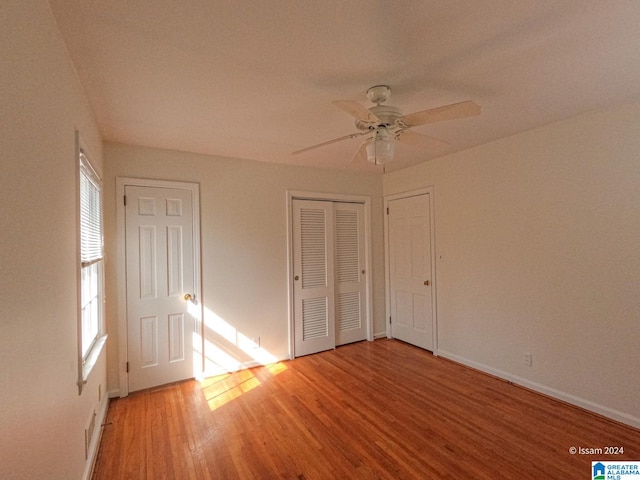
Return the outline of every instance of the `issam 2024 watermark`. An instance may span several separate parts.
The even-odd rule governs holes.
[[[569,453],[573,455],[620,455],[624,454],[624,446],[615,446],[595,447],[573,446],[569,448]]]
[[[631,479],[640,480],[640,461],[592,461],[592,480],[629,480]]]

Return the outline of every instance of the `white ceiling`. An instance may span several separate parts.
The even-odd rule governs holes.
[[[357,131],[351,117],[330,103],[334,100],[356,100],[367,106],[366,88],[387,83],[393,91],[389,103],[408,113],[470,99],[482,106],[481,116],[416,127],[415,131],[448,141],[451,153],[640,95],[640,1],[634,0],[425,0],[419,1],[323,0],[184,0],[50,0],[51,7],[93,108],[105,140],[216,155],[309,166],[376,171],[371,165],[349,163],[362,139],[352,139],[294,156],[290,152]],[[400,144],[387,172],[432,159],[437,154]]]

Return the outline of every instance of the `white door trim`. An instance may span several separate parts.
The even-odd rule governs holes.
[[[194,262],[194,292],[199,300],[196,305],[197,311],[195,315],[195,330],[200,333],[200,341],[203,342],[202,335],[202,329],[201,272],[199,184],[193,183],[121,177],[116,177],[116,219],[117,253],[116,263],[117,279],[118,331],[118,351],[119,394],[121,398],[128,395],[128,375],[127,371],[128,351],[127,308],[126,273],[125,223],[126,219],[125,214],[124,198],[126,186],[136,186],[183,189],[192,191],[193,207],[193,227],[194,231],[193,240]],[[199,345],[199,351],[203,352],[203,345]],[[197,379],[201,372],[194,372]]]
[[[372,272],[371,267],[372,263],[371,242],[371,197],[367,196],[332,193],[322,193],[305,191],[287,190],[286,195],[287,229],[287,263],[288,285],[288,320],[289,358],[293,360],[295,343],[294,328],[294,292],[293,239],[293,199],[308,200],[315,200],[352,203],[360,203],[364,205],[364,214],[365,258],[367,275],[366,276],[366,297],[365,302],[366,310],[365,315],[367,338],[368,342],[373,340],[373,324],[371,316],[373,311],[373,301],[371,293]]]
[[[438,356],[437,315],[437,287],[436,264],[435,222],[434,203],[434,186],[423,188],[391,195],[384,196],[384,239],[385,261],[385,281],[386,303],[386,336],[391,339],[391,327],[389,320],[391,313],[390,269],[389,221],[389,218],[387,213],[390,201],[421,195],[429,194],[430,220],[431,252],[431,276],[433,284],[431,289],[432,297],[433,333],[433,354]]]

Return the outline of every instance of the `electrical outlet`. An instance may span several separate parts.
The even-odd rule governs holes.
[[[523,358],[523,364],[530,367],[532,366],[532,353],[524,353]]]

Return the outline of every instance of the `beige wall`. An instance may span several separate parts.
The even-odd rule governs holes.
[[[433,185],[435,189],[435,208],[438,329],[440,354],[480,368],[640,426],[640,386],[638,382],[640,314],[640,103],[632,103],[609,110],[594,112],[384,176],[384,195]],[[533,367],[523,366],[523,354],[533,353]]]
[[[79,129],[98,169],[102,167],[102,145],[96,126],[46,1],[3,0],[0,10],[0,56],[2,63],[0,70],[0,166],[0,335],[0,478],[19,478],[80,479],[85,469],[84,430],[94,409],[98,412],[106,407],[106,395],[98,403],[98,387],[106,393],[106,362],[103,354],[93,372],[83,394],[78,396],[77,327],[77,199],[75,128]]]
[[[200,184],[203,302],[205,309],[205,323],[216,324],[214,315],[226,322],[228,327],[249,338],[260,337],[262,348],[278,359],[288,356],[287,214],[286,209],[286,190],[297,190],[370,196],[372,201],[372,238],[374,315],[374,332],[384,333],[384,272],[382,230],[382,181],[379,175],[349,173],[287,166],[107,143],[105,147],[106,229],[109,259],[116,259],[115,190],[115,177],[127,177],[196,182]],[[109,334],[109,390],[118,391],[118,371],[117,312],[117,290],[115,265],[111,261],[107,274]],[[250,363],[253,359],[217,334],[209,332],[206,337],[214,346],[204,353],[210,360],[208,366],[211,372],[216,365],[227,366],[229,362]],[[229,356],[216,353],[217,348],[224,350]]]

